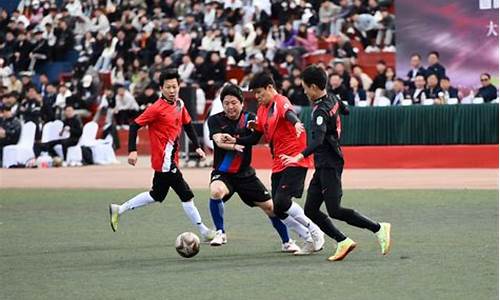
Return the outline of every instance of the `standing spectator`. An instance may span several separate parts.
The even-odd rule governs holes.
[[[114,59],[115,52],[115,48],[117,41],[118,41],[116,37],[111,40],[106,40],[106,45],[100,56],[97,61],[94,67],[99,72],[107,72],[111,70],[111,64],[113,57]]]
[[[410,89],[414,89],[415,87],[414,80],[415,82],[416,76],[421,75],[425,76],[427,71],[426,70],[421,64],[421,58],[420,54],[416,53],[415,53],[411,55],[410,59],[410,63],[411,69],[408,71],[406,84],[408,85]]]
[[[340,12],[340,7],[327,0],[328,1],[323,1],[320,7],[319,12],[319,22],[317,35],[325,37],[333,33],[331,28],[334,20],[334,16]]]
[[[294,110],[296,114],[300,115],[300,114],[304,107],[309,106],[309,102],[307,97],[302,86],[302,82],[300,78],[301,77],[294,77],[293,82],[289,92],[288,97],[293,106],[294,106]]]
[[[349,39],[346,35],[342,34],[341,34],[338,39],[337,43],[334,44],[332,51],[333,56],[337,59],[342,59],[342,61],[345,65],[349,66],[352,64],[354,64],[357,56]]]
[[[52,84],[47,84],[45,91],[42,97],[43,97],[43,101],[41,111],[41,116],[43,123],[55,120],[55,106],[57,94],[57,90],[55,86]]]
[[[417,75],[414,82],[415,86],[414,90],[410,90],[410,94],[413,104],[421,104],[426,98],[425,87],[426,83],[425,78],[423,75]]]
[[[66,55],[74,46],[75,41],[74,36],[65,20],[59,20],[58,27],[54,29],[54,33],[56,37],[56,43],[54,47],[54,60],[63,60]]]
[[[13,61],[15,71],[19,73],[19,72],[28,70],[29,65],[30,61],[30,57],[29,56],[33,48],[32,44],[26,39],[26,35],[22,32],[20,32],[17,38],[17,41],[14,52],[14,63]]]
[[[29,55],[30,59],[29,71],[34,71],[36,67],[38,71],[40,65],[47,61],[49,58],[49,48],[47,40],[43,38],[43,31],[37,30],[35,33],[35,37],[33,45],[33,49]]]
[[[427,100],[428,99],[438,99],[439,93],[441,91],[439,87],[439,82],[438,78],[436,74],[430,74],[427,78],[427,88],[425,92]]]
[[[127,90],[126,90],[124,86],[117,86],[117,92],[115,98],[115,107],[114,112],[116,120],[117,129],[122,129],[129,130],[129,123],[131,119],[135,117],[139,109],[139,107],[133,95]]]
[[[386,62],[382,60],[380,60],[379,62],[378,60],[376,67],[377,71],[377,75],[375,77],[371,86],[370,87],[369,91],[372,93],[376,93],[377,89],[385,89],[386,81],[387,80],[386,73],[387,65],[386,67]]]
[[[41,121],[41,109],[43,101],[41,96],[37,92],[35,87],[30,87],[27,92],[26,96],[22,101],[18,110],[18,113],[21,117],[24,122],[34,122],[37,126],[37,131],[36,138],[38,139],[40,136],[40,128],[39,128]]]
[[[444,67],[440,64],[439,59],[439,53],[436,51],[431,51],[428,55],[428,61],[429,65],[427,69],[426,74],[427,77],[432,74],[435,74],[439,80],[445,76],[446,76],[446,71]]]
[[[110,29],[110,24],[108,19],[105,13],[104,12],[103,8],[99,8],[94,11],[95,15],[93,19],[92,20],[93,26],[92,31],[95,32],[99,32],[103,34],[109,33]]]
[[[494,100],[498,97],[498,90],[491,82],[491,75],[488,73],[482,73],[480,77],[481,85],[476,95],[476,97],[481,97],[483,98],[485,102],[490,102]]]
[[[39,82],[38,85],[36,85],[37,90],[39,91],[42,97],[44,97],[46,93],[47,86],[49,85],[49,80],[47,74],[40,74],[39,78]]]
[[[442,92],[443,92],[443,96],[445,100],[446,101],[451,98],[455,98],[459,100],[460,101],[459,93],[458,89],[452,86],[451,85],[449,77],[445,76],[441,79],[440,83],[440,87]]]
[[[350,79],[350,89],[347,95],[348,95],[346,100],[350,106],[359,106],[360,101],[366,101],[367,99],[366,91],[363,88],[361,78],[358,78],[360,77],[353,75]]]
[[[393,37],[395,29],[395,17],[387,11],[387,8],[383,8],[381,11],[381,15],[382,19],[380,22],[379,30],[378,30],[376,38],[376,43],[381,49],[383,45],[383,52],[395,52],[396,48],[392,45]]]
[[[8,145],[13,145],[17,143],[19,139],[21,132],[21,123],[19,119],[15,117],[11,110],[11,107],[7,106],[1,106],[0,110],[2,110],[3,118],[0,123],[0,165],[1,165],[3,153],[3,148]]]
[[[174,42],[174,61],[178,61],[182,55],[187,54],[191,46],[191,35],[189,34],[184,26],[179,27],[180,31],[175,37]]]

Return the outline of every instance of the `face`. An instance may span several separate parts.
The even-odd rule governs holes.
[[[335,71],[340,74],[342,74],[345,70],[344,65],[339,63],[340,64],[336,64],[335,67]]]
[[[402,82],[398,80],[394,82],[394,90],[397,92],[402,92],[404,90],[404,86]]]
[[[490,78],[489,80],[488,76],[484,75],[481,75],[480,79],[482,87],[483,86],[488,86],[490,83]]]
[[[223,107],[224,112],[227,117],[234,120],[238,118],[243,108],[242,104],[237,97],[230,95],[226,95],[222,101]]]
[[[417,88],[421,89],[425,87],[425,80],[423,76],[417,76],[415,80],[415,84],[416,88]]]
[[[410,60],[410,63],[413,68],[415,68],[419,66],[421,62],[419,57],[417,56],[412,56]]]
[[[381,73],[385,72],[386,68],[387,67],[383,64],[380,64],[380,63],[376,65],[376,68],[379,73]]]
[[[72,107],[66,107],[64,111],[65,117],[68,118],[72,118],[74,115],[74,108]]]
[[[342,82],[341,83],[341,78],[338,76],[331,76],[330,79],[330,85],[335,88],[339,87],[340,86]]]
[[[432,87],[433,87],[437,86],[438,82],[438,80],[436,76],[429,76],[427,80],[428,85]]]
[[[172,102],[176,100],[179,90],[179,84],[177,80],[178,79],[169,79],[164,81],[162,88],[162,92],[165,97],[170,101]]]
[[[272,87],[270,84],[268,87],[264,88],[257,88],[253,90],[253,94],[254,92],[256,99],[257,97],[257,102],[261,105],[267,105],[272,99],[272,92],[271,94]]]
[[[446,79],[442,79],[440,82],[440,85],[441,89],[447,90],[450,86],[450,81]]]
[[[357,79],[355,77],[351,77],[350,82],[351,89],[352,88],[357,88],[359,87],[359,83]]]
[[[392,68],[388,68],[386,71],[386,76],[390,78],[394,77],[395,73],[394,75],[394,70]]]
[[[428,62],[431,66],[432,65],[438,62],[438,57],[434,54],[430,54],[428,57]]]
[[[309,86],[302,81],[302,86],[304,90],[304,92],[308,98],[308,99],[312,101],[318,97],[316,97],[317,93],[317,88],[315,85],[311,85]]]

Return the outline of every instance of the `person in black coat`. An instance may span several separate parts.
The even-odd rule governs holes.
[[[386,72],[387,66],[385,61],[381,60],[379,62],[378,60],[376,67],[377,71],[377,75],[375,77],[369,90],[370,92],[374,92],[378,89],[385,89],[386,81],[387,81]]]
[[[439,84],[438,78],[436,74],[432,74],[428,76],[427,81],[427,88],[425,92],[426,94],[426,98],[429,99],[435,99],[439,98],[439,94],[441,91]]]
[[[426,70],[421,64],[421,58],[420,54],[416,53],[415,53],[411,55],[410,61],[411,69],[408,71],[406,85],[411,89],[415,89],[415,85],[414,83],[416,76],[420,75],[425,76],[426,76]]]
[[[426,75],[427,77],[431,75],[431,74],[435,74],[439,80],[446,76],[446,71],[444,67],[439,62],[439,53],[436,51],[431,51],[428,55],[428,59],[429,67],[427,68]]]
[[[56,140],[46,143],[37,143],[34,148],[35,154],[38,157],[42,151],[48,151],[51,156],[54,157],[58,155],[54,150],[55,145],[61,145],[63,149],[64,160],[66,160],[68,148],[77,144],[82,134],[82,124],[80,120],[76,115],[73,107],[68,104],[65,108],[64,113],[65,115],[64,126],[62,130],[59,134],[61,139]],[[63,137],[69,133],[69,137],[63,139]]]
[[[348,89],[344,86],[342,82],[342,78],[339,74],[335,73],[334,73],[330,75],[328,85],[328,92],[329,94],[333,94],[337,96],[343,101],[348,101],[349,97],[349,93]]]
[[[443,95],[445,99],[455,98],[459,99],[459,94],[458,89],[452,86],[451,85],[449,77],[446,76],[441,79],[440,84],[441,91],[443,92]]]
[[[482,73],[480,79],[482,87],[477,91],[476,97],[481,97],[483,98],[485,102],[490,102],[494,100],[498,97],[498,89],[492,84],[491,83],[491,75],[487,73]]]
[[[47,40],[43,38],[43,33],[40,29],[35,32],[35,38],[32,51],[29,55],[31,60],[30,61],[29,70],[32,71],[37,67],[37,71],[41,65],[49,59],[49,46]]]
[[[8,145],[12,145],[17,143],[20,137],[21,131],[21,124],[20,120],[13,115],[11,108],[7,106],[0,107],[3,113],[3,119],[0,124],[0,163],[2,160],[3,148]]]

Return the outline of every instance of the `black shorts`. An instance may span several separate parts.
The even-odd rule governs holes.
[[[194,195],[191,189],[183,177],[182,174],[178,168],[174,168],[173,171],[167,172],[159,172],[155,171],[153,179],[153,184],[151,189],[150,194],[155,201],[160,202],[164,200],[168,193],[170,187],[174,190],[182,202],[187,202],[194,198]]]
[[[307,168],[301,167],[289,167],[282,171],[271,175],[272,197],[275,198],[278,192],[283,193],[289,197],[301,198],[304,190],[304,183],[307,173]]]
[[[316,200],[333,201],[339,204],[343,193],[342,190],[341,176],[344,167],[340,166],[337,168],[322,168],[316,169],[312,178],[308,189],[308,193],[307,200]]]
[[[223,181],[230,193],[223,198],[224,202],[228,201],[234,193],[237,193],[243,202],[250,207],[256,206],[255,202],[265,202],[271,199],[270,193],[256,175],[254,168],[235,174],[220,172],[214,170],[211,174],[211,182],[218,180]]]

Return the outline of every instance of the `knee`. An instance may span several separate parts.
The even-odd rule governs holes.
[[[274,207],[273,212],[274,210],[275,215],[279,216],[285,214],[286,214],[292,203],[290,197],[277,193],[277,194],[274,200]]]
[[[151,190],[150,192],[150,196],[157,202],[163,202],[167,194],[166,193],[161,191]]]
[[[211,200],[212,199],[223,199],[226,194],[226,193],[225,189],[221,186],[211,186],[210,191]]]
[[[263,204],[264,205],[259,206],[263,211],[265,214],[271,217],[275,215],[274,212],[274,208],[272,202],[273,201],[269,201]]]

